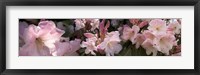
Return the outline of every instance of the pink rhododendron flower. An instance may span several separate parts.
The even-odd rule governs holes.
[[[145,50],[146,48],[146,54],[149,55],[150,55],[152,52],[154,57],[155,55],[156,57],[158,49],[157,48],[155,44],[154,46],[153,40],[149,39],[146,39],[142,44],[142,46]]]
[[[56,48],[54,52],[51,54],[54,56],[60,56],[67,55],[71,55],[71,56],[75,54],[76,56],[76,52],[79,48],[80,50],[80,44],[81,40],[80,39],[76,39],[72,41],[69,41],[69,38],[61,38],[61,40],[55,43]]]
[[[137,34],[136,41],[136,48],[137,50],[140,46],[145,40],[146,39],[144,35],[142,34]]]
[[[100,23],[99,19],[76,19],[75,22],[76,26],[75,29],[78,30],[82,28],[89,27],[90,30],[92,30],[92,31],[96,29],[97,28],[99,28],[99,23]],[[86,26],[89,24],[90,26]],[[87,25],[87,23],[88,23],[88,24]],[[91,28],[90,27],[91,26]]]
[[[177,21],[173,22],[168,25],[168,31],[170,31],[174,34],[180,34],[181,26]]]
[[[94,51],[97,51],[97,47],[96,44],[97,38],[94,34],[90,33],[87,33],[83,34],[87,37],[86,41],[83,41],[81,45],[82,48],[85,48],[86,47],[85,53],[87,54],[91,53],[92,55],[96,55]]]
[[[165,33],[167,29],[166,22],[160,19],[155,19],[151,21],[150,22],[148,28],[151,32],[152,30],[154,34],[160,34]]]
[[[23,39],[24,30],[28,27],[28,23],[24,22],[19,22],[19,47],[23,46],[25,43]]]
[[[110,56],[110,55],[114,56],[112,55],[119,53],[121,51],[122,47],[119,43],[121,41],[119,37],[119,32],[118,31],[114,31],[109,33],[106,35],[106,37],[102,43],[98,45],[99,50],[100,49],[104,49],[104,50],[106,54],[106,55]]]
[[[100,23],[99,19],[92,19],[90,25],[93,27],[91,29],[92,31],[96,29],[97,28],[99,28],[99,23]]]
[[[76,19],[75,22],[76,26],[75,29],[78,30],[85,27],[86,20],[84,19]]]
[[[24,30],[23,39],[25,43],[25,45],[23,45],[20,49],[19,54],[23,56],[29,55],[30,56],[47,55],[51,55],[52,52],[55,51],[55,47],[54,43],[60,39],[60,38],[64,33],[65,32],[57,28],[56,27],[54,23],[55,22],[49,21],[41,21],[38,25],[38,26],[33,25],[29,25],[29,27]]]
[[[133,25],[131,29],[129,26],[125,25],[124,25],[123,33],[121,37],[124,41],[130,40],[132,43],[133,44],[135,44],[136,41],[135,40],[139,31],[139,27],[135,25],[134,26]]]
[[[147,30],[143,32],[144,37],[145,35],[146,40],[145,41],[148,40],[147,45],[151,44],[153,46],[149,48],[159,51],[160,51],[168,55],[169,55],[169,50],[171,50],[173,46],[175,46],[177,42],[174,35],[167,33],[166,32],[162,34],[156,35],[154,35],[152,31]],[[145,48],[148,54],[149,46],[144,46],[146,45],[144,41],[143,45],[144,49]],[[152,52],[152,50],[149,51]]]
[[[155,35],[154,35],[152,31],[146,30],[142,33],[145,37],[146,38],[147,38],[151,40],[152,40],[157,36]]]
[[[23,34],[25,29],[28,27],[28,23],[24,22],[19,22],[19,35],[22,39],[23,38]]]
[[[155,38],[154,40],[154,44],[158,45],[157,46],[158,51],[160,51],[168,55],[169,55],[169,50],[171,50],[173,46],[176,41],[176,39],[174,35],[168,34],[165,34],[161,35]]]
[[[156,38],[156,34],[155,36],[152,31],[147,30],[143,31],[142,35],[143,34],[145,39],[143,43],[142,42],[142,47],[146,50],[146,54],[149,55],[152,53],[153,53],[153,56],[157,55],[157,53],[158,49],[156,48],[158,48],[156,44],[154,44],[154,39]]]
[[[40,19],[40,23],[38,19],[31,20],[27,19],[23,19],[19,21],[19,55],[22,56],[70,56],[89,55],[112,56],[116,55],[123,56],[129,55],[133,56],[137,55],[142,56],[150,55],[157,56],[155,55],[176,56],[181,56],[181,19],[177,19],[173,18],[169,19],[153,19],[149,18],[143,19],[138,18],[134,19],[88,19],[90,18],[85,19],[68,19],[64,20],[56,19],[52,21],[48,21],[44,19]],[[64,24],[64,21],[71,23],[73,22],[74,25],[67,25],[68,23]],[[135,53],[128,53],[130,52],[137,52]],[[143,53],[144,50],[147,53]],[[131,45],[129,45],[130,43],[131,41]],[[134,49],[134,51],[131,50]]]

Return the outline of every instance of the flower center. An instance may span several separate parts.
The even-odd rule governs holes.
[[[37,45],[38,50],[42,50],[44,44],[42,40],[43,39],[37,38],[36,37],[36,42],[35,40],[36,44],[36,47]]]
[[[159,31],[159,27],[157,27],[156,30]]]
[[[108,42],[108,47],[110,47],[111,49],[112,45],[111,42]]]

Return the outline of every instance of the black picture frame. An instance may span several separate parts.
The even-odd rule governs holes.
[[[200,14],[199,16],[200,10],[200,1],[198,0],[1,0],[0,3],[0,52],[0,71],[2,75],[44,75],[42,74],[49,75],[82,75],[80,74],[87,75],[108,75],[112,74],[121,75],[125,74],[128,75],[176,75],[200,75],[200,50],[200,46],[198,46],[200,41],[199,38],[200,28],[199,23],[200,25]],[[195,61],[194,69],[130,69],[81,69],[76,70],[70,69],[6,69],[6,20],[6,6],[194,6],[194,14],[195,32],[195,41],[194,45],[195,51],[194,55]]]

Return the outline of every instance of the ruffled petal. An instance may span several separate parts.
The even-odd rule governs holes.
[[[24,42],[27,44],[35,42],[35,41],[37,37],[37,27],[34,25],[29,25],[29,27],[24,30],[23,37]]]
[[[28,28],[28,23],[24,22],[19,22],[19,35],[22,39],[23,38],[23,34],[26,28]]]

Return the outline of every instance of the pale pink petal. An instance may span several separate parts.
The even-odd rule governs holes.
[[[81,40],[80,39],[76,39],[72,41],[70,41],[70,45],[73,52],[78,51],[76,50],[80,49],[80,44]]]
[[[35,41],[37,37],[37,27],[34,25],[29,25],[29,27],[24,30],[23,37],[24,42],[28,44],[28,43],[32,43],[35,42]]]
[[[137,34],[135,34],[135,35],[130,37],[130,42],[131,40],[132,44],[135,44],[136,42],[136,38]]]
[[[149,24],[149,25],[147,29],[150,29],[148,30],[153,31],[154,34],[159,34],[166,33],[167,28],[166,23],[164,20],[159,19],[156,19],[152,20]]]
[[[22,39],[23,37],[23,35],[25,28],[28,28],[28,23],[24,22],[19,22],[19,35]]]
[[[116,54],[120,52],[122,48],[123,47],[119,44],[117,43],[119,42],[110,42],[109,44],[105,49],[106,55],[111,56],[109,55],[114,56],[114,54]]]
[[[24,36],[25,45],[20,48],[22,52],[19,54],[22,54],[26,53],[28,55],[42,55],[40,56],[46,55],[44,56],[48,55],[52,55],[55,56],[59,55],[63,55],[63,50],[64,49],[65,49],[67,48],[63,48],[63,46],[64,45],[60,43],[56,43],[57,42],[59,42],[60,38],[64,33],[64,31],[57,28],[56,27],[54,23],[55,22],[49,21],[41,21],[38,26],[33,25],[29,25],[29,27],[25,29]],[[59,47],[63,49],[61,49],[60,49],[57,47],[56,47],[55,43],[58,44],[59,44]],[[64,47],[66,47],[65,45]],[[33,54],[30,54],[31,53]]]
[[[139,27],[135,25],[132,27],[132,31],[133,30],[131,34],[129,34],[130,38],[130,40],[132,43],[133,44],[137,43],[136,42],[136,38],[138,34],[139,30]]]
[[[122,50],[122,45],[117,42],[112,42],[114,53],[117,54]]]
[[[159,19],[155,19],[151,21],[150,22],[149,24],[154,26],[155,25],[166,25],[166,24],[163,20]]]
[[[126,41],[130,39],[130,34],[131,34],[133,30],[129,27],[126,25],[124,25],[123,28],[123,33],[121,37],[124,41]]]
[[[146,30],[143,32],[143,35],[146,36],[144,37],[152,40],[157,36],[154,35],[152,31]]]
[[[85,27],[86,20],[84,19],[76,19],[75,22],[76,26],[75,29],[78,30]]]
[[[75,52],[80,48],[80,41],[82,40],[76,39],[72,41],[65,40],[67,41],[60,41],[55,43],[56,48],[54,52],[51,54],[54,56],[60,56],[67,55],[71,55]]]
[[[137,34],[136,41],[136,48],[138,49],[140,46],[145,40],[145,36],[141,34]]]
[[[61,36],[66,32],[57,28],[54,29],[48,33],[47,32],[44,36],[40,36],[38,37],[44,40],[44,41],[49,40],[55,41],[54,42],[59,40]]]
[[[92,31],[96,29],[97,28],[99,28],[99,23],[100,23],[99,19],[92,19],[90,25],[93,27],[91,29]]]
[[[142,43],[142,47],[146,50],[147,55],[150,55],[148,54],[153,53],[153,55],[157,55],[157,49],[154,45],[152,40],[148,39],[147,39]]]
[[[26,44],[20,48],[19,55],[22,56],[50,56],[51,55],[48,48],[44,46],[38,45],[36,43],[32,43],[30,44]]]
[[[69,51],[70,53],[71,50],[69,42],[57,42],[55,43],[56,51],[55,51],[51,54],[54,56],[62,56]]]
[[[134,25],[133,27],[132,25],[132,28],[135,33],[139,32],[140,28],[138,26]]]
[[[119,31],[113,31],[109,33],[105,36],[108,38],[110,38],[110,41],[115,41],[120,42],[121,41],[119,37],[120,33],[119,35]]]
[[[170,31],[174,33],[175,34],[180,34],[181,29],[181,25],[176,21],[171,23],[168,25],[168,31]]]
[[[84,40],[80,46],[83,47],[83,48],[88,46],[89,45],[88,42],[84,42]]]
[[[38,26],[40,29],[38,33],[38,36],[43,36],[41,37],[48,35],[51,31],[55,29],[56,27],[55,23],[52,21],[43,21],[39,22]]]
[[[169,55],[169,50],[171,50],[174,44],[175,39],[176,39],[174,35],[168,34],[164,34],[160,37],[156,37],[158,38],[154,39],[155,44],[159,46],[158,47],[159,51],[160,51],[168,55]]]
[[[56,47],[54,43],[56,42],[53,41],[52,43],[52,40],[48,40],[48,41],[43,42],[45,46],[47,46],[49,49],[51,54],[52,53],[55,51]]]
[[[105,37],[104,42],[100,43],[97,47],[99,48],[97,49],[105,49],[107,45],[107,43],[109,40],[110,39],[106,38]]]
[[[88,38],[95,37],[95,35],[91,33],[84,33],[84,37],[85,36]]]

